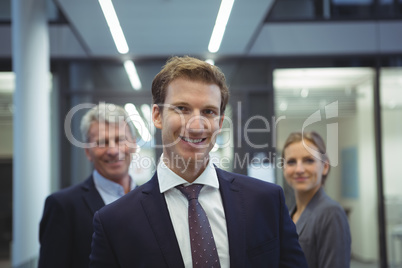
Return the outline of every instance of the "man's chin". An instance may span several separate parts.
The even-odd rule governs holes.
[[[192,154],[183,156],[182,159],[184,159],[184,162],[188,164],[186,165],[195,165],[204,164],[208,162],[209,158],[209,154],[207,153],[199,153],[195,154]]]
[[[107,176],[109,176],[105,178],[109,178],[113,180],[118,180],[122,178],[126,175],[129,174],[127,173],[129,172],[125,173],[121,170],[120,169],[118,170],[110,170],[107,172]]]
[[[169,162],[180,166],[180,164],[187,164],[185,165],[200,163],[198,164],[205,163],[209,158],[209,153],[205,152],[199,153],[193,153],[185,152],[180,154],[174,153],[168,154],[164,153],[164,160],[165,164]]]

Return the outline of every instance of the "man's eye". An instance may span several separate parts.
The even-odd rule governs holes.
[[[99,140],[97,141],[96,142],[96,143],[99,147],[99,145],[103,146],[106,145],[106,146],[110,143],[107,141],[103,140]]]
[[[203,112],[208,115],[212,115],[216,114],[214,110],[208,109]]]
[[[116,138],[116,143],[123,144],[125,143],[127,139],[125,137],[121,137],[117,139]]]
[[[177,106],[176,105],[175,110],[179,112],[183,112],[187,111],[187,108],[184,106]]]

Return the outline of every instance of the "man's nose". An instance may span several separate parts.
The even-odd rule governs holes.
[[[110,155],[114,156],[119,154],[119,144],[114,141],[109,141],[109,144],[107,149],[107,153]]]
[[[197,132],[201,132],[204,131],[204,127],[206,123],[206,119],[202,116],[201,116],[199,112],[197,112],[193,114],[193,115],[188,121],[186,125],[187,125],[187,130],[193,133]]]

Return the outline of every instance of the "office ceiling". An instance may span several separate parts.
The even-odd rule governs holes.
[[[99,4],[98,0],[47,0],[52,14],[57,14],[57,8],[67,20],[67,24],[50,24],[49,31],[51,55],[55,58],[78,59],[119,59],[132,58],[134,62],[149,59],[163,59],[173,55],[191,55],[206,59],[211,58],[216,60],[228,58],[243,59],[250,57],[291,55],[327,55],[348,54],[355,55],[375,52],[400,53],[400,35],[395,33],[395,29],[401,29],[399,22],[359,22],[347,24],[343,23],[294,23],[268,24],[265,19],[273,7],[274,0],[235,0],[220,50],[214,54],[208,53],[208,45],[221,1],[213,0],[192,1],[188,0],[115,0],[113,3],[130,50],[127,55],[120,55],[117,51]],[[298,76],[297,71],[292,75],[283,77],[274,83],[285,80],[285,84],[276,84],[275,89],[279,107],[281,100],[287,100],[287,113],[300,114],[301,109],[308,115],[312,108],[329,103],[333,99],[337,99],[348,105],[343,111],[353,113],[357,94],[347,89],[370,75],[331,70],[332,74],[327,72],[309,76]],[[250,81],[263,78],[260,84],[265,86],[268,82],[267,68],[250,67],[245,65],[241,67],[220,61],[219,64],[231,82],[239,77],[239,73],[250,77]],[[10,36],[9,40],[0,43],[0,57],[9,57],[11,53],[11,25],[0,25],[0,36]],[[0,106],[0,120],[6,113],[9,117],[12,113],[11,96],[7,97],[13,91],[0,88],[2,99]],[[138,71],[142,80],[151,80],[162,65],[158,64],[151,68],[147,66],[139,66]],[[402,104],[394,102],[401,98],[383,97],[383,105],[400,108]],[[307,83],[306,87],[311,90],[308,98],[300,98],[300,92],[303,88],[299,83]],[[390,74],[392,81],[398,81],[399,74]],[[285,85],[293,81],[300,85]],[[321,98],[322,94],[328,94],[328,99]]]
[[[208,45],[218,12],[221,1],[211,0],[194,1],[184,0],[120,0],[113,3],[130,50],[128,54],[133,58],[166,57],[186,54],[206,58],[213,58],[217,56],[242,56],[247,55],[260,31],[266,17],[274,1],[270,0],[235,0],[220,49],[215,55],[208,52]],[[64,15],[69,23],[73,33],[86,54],[91,57],[115,57],[119,55],[113,41],[98,1],[66,0],[53,0]]]

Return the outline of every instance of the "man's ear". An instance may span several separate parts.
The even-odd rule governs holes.
[[[88,148],[85,148],[85,152],[86,156],[90,162],[92,162],[92,158],[90,154],[90,152]]]
[[[225,115],[223,114],[222,114],[219,119],[219,127],[221,130],[222,127]]]
[[[162,113],[161,109],[164,109],[155,104],[152,107],[152,119],[154,124],[156,128],[161,129],[162,129]]]

